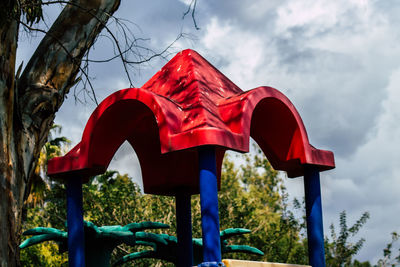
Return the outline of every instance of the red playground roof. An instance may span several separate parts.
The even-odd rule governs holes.
[[[48,162],[48,176],[67,179],[79,176],[84,178],[105,172],[118,147],[126,140],[132,145],[138,156],[141,166],[145,193],[171,195],[180,190],[198,193],[198,147],[208,145],[215,146],[217,153],[217,168],[219,174],[225,150],[230,149],[248,153],[250,136],[258,143],[275,169],[286,171],[289,177],[303,176],[305,164],[317,165],[321,172],[335,167],[333,152],[316,149],[309,144],[308,137],[300,116],[291,102],[279,91],[270,87],[260,87],[244,92],[196,52],[192,50],[183,50],[170,61],[141,88],[131,88],[118,91],[110,95],[98,106],[89,119],[82,136],[81,142],[63,157],[54,158]]]

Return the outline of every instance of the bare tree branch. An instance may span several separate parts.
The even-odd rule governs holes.
[[[130,84],[130,87],[134,87],[128,67],[130,67],[148,62],[155,58],[160,57],[164,59],[169,55],[167,52],[180,38],[190,36],[182,33],[178,34],[177,38],[173,41],[164,49],[160,52],[157,52],[149,48],[139,44],[139,42],[144,42],[150,39],[138,38],[135,35],[126,24],[124,20],[115,17],[111,14],[104,12],[112,21],[111,23],[115,23],[117,31],[122,33],[125,48],[123,48],[121,43],[110,27],[99,18],[96,10],[87,8],[74,2],[64,1],[47,1],[42,3],[45,5],[57,4],[70,5],[87,13],[97,20],[106,31],[107,35],[101,35],[101,37],[105,37],[111,40],[114,48],[114,55],[105,59],[91,59],[85,55],[81,61],[85,62],[84,67],[79,67],[80,70],[85,79],[80,79],[84,87],[78,92],[86,91],[86,85],[89,85],[91,94],[87,94],[97,103],[94,89],[90,81],[88,71],[89,67],[87,62],[98,63],[110,62],[115,59],[120,58],[126,76]],[[32,30],[44,33],[47,31],[40,29],[34,29],[25,23],[22,25],[30,30]],[[136,60],[129,60],[130,55],[136,56]],[[75,99],[79,101],[76,94],[76,89],[75,87],[74,92]],[[140,29],[137,25],[129,21],[129,23],[133,24]],[[88,54],[90,49],[88,49],[86,53]],[[50,35],[49,36],[54,38],[54,36]]]
[[[42,33],[46,34],[55,40],[65,52],[68,55],[72,62],[76,61],[75,60],[74,56],[70,53],[60,40],[47,31],[37,28],[30,26],[22,21],[18,22],[27,29],[31,31],[41,32]],[[98,106],[98,103],[95,92],[94,88],[89,78],[88,74],[89,73],[85,71],[85,69],[80,66],[80,62],[76,62],[78,63],[75,63],[79,69],[81,74],[85,76],[90,88],[93,96],[93,100]]]
[[[196,8],[197,2],[197,0],[192,0],[188,7],[187,11],[184,12],[182,19],[183,19],[191,12],[189,11],[193,11],[191,13],[192,20],[194,25],[196,29],[196,30],[200,30],[200,29],[197,24],[195,17]]]

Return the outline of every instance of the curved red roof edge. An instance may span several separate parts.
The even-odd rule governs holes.
[[[126,140],[131,143],[138,155],[141,164],[145,193],[168,194],[180,188],[189,188],[193,193],[197,193],[197,150],[198,146],[211,145],[217,147],[218,173],[220,170],[223,156],[226,148],[242,152],[248,152],[250,135],[258,143],[275,169],[286,171],[289,177],[303,176],[305,164],[317,165],[321,172],[335,167],[333,152],[319,150],[310,145],[301,117],[289,99],[276,89],[269,87],[260,87],[244,92],[197,53],[192,50],[184,50],[178,54],[169,62],[141,88],[131,88],[118,91],[112,94],[103,101],[92,114],[87,123],[80,143],[64,156],[52,159],[48,164],[48,176],[66,178],[75,175],[86,177],[104,172],[119,146]],[[160,165],[160,170],[156,171],[152,163]]]

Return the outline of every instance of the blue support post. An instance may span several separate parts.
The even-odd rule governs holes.
[[[307,230],[308,244],[309,264],[313,267],[325,267],[324,239],[323,228],[322,211],[321,200],[320,179],[319,170],[315,166],[309,165],[305,167],[304,181],[305,189],[306,210]]]
[[[82,195],[82,182],[81,178],[70,178],[66,186],[67,196],[67,217],[68,239],[68,249],[69,267],[80,267],[85,266],[85,256],[84,235],[83,218]]]
[[[219,224],[218,201],[218,195],[216,167],[216,156],[214,147],[206,147],[199,149],[199,175],[200,197],[202,224],[203,254],[203,263],[198,266],[224,266],[221,260],[221,252],[220,235]]]
[[[179,192],[176,196],[176,217],[177,227],[178,249],[178,267],[186,267],[193,266],[193,253],[192,234],[191,211],[191,195],[187,193]]]

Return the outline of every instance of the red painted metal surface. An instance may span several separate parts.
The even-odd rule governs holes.
[[[109,96],[98,106],[89,119],[82,136],[81,142],[63,157],[55,158],[48,162],[48,176],[67,179],[76,175],[84,178],[104,172],[119,146],[126,140],[134,147],[140,161],[145,192],[156,194],[173,194],[177,191],[182,190],[198,194],[198,147],[206,145],[216,146],[218,176],[220,180],[221,165],[225,150],[230,149],[242,152],[248,152],[250,135],[258,143],[276,170],[285,170],[290,178],[304,175],[304,164],[316,165],[320,171],[335,168],[333,152],[315,149],[309,142],[306,131],[300,116],[291,102],[279,91],[270,87],[260,87],[244,92],[196,52],[192,50],[183,50],[170,61],[141,88],[131,88],[118,91]]]

